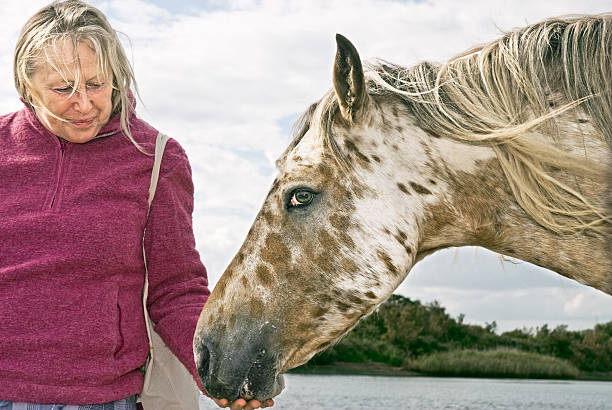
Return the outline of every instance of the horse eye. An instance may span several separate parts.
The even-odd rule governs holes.
[[[314,197],[313,192],[307,190],[298,190],[294,191],[291,197],[289,207],[297,207],[309,205],[312,201]]]

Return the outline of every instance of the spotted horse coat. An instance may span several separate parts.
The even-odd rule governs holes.
[[[609,260],[609,219],[598,210],[605,204],[605,182],[595,170],[609,165],[610,152],[595,115],[553,90],[543,91],[545,98],[559,102],[544,106],[554,114],[541,113],[529,106],[519,124],[510,128],[502,145],[498,133],[492,133],[493,143],[469,142],[440,127],[438,133],[427,119],[438,115],[421,113],[435,105],[450,119],[459,105],[444,102],[452,90],[439,89],[438,100],[423,101],[429,94],[412,90],[410,81],[404,91],[384,92],[390,83],[379,79],[393,69],[386,66],[364,72],[357,50],[348,40],[338,34],[332,90],[306,111],[301,120],[301,130],[278,162],[277,177],[243,245],[222,276],[201,315],[194,340],[195,359],[205,388],[213,397],[268,399],[283,390],[282,373],[304,362],[339,339],[384,301],[407,275],[413,265],[427,255],[450,246],[477,245],[548,268],[608,293],[612,293],[612,277]],[[553,223],[529,210],[527,188],[516,187],[520,170],[539,172],[537,166],[555,153],[566,165],[548,166],[550,179],[578,192],[566,204],[577,207],[575,198],[582,198],[585,205],[573,215],[579,219],[593,208],[593,219],[574,233],[556,232]],[[533,164],[526,154],[538,151],[546,139],[544,123],[554,116],[559,146],[569,155],[589,153],[590,166],[583,166],[555,148]],[[429,75],[432,68],[425,63],[415,67],[415,74]],[[561,222],[574,214],[561,212]],[[513,136],[519,131],[530,139]],[[582,139],[574,141],[577,129]]]

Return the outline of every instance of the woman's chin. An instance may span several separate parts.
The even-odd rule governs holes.
[[[62,134],[59,135],[61,138],[73,143],[85,143],[90,141],[95,138],[98,133],[99,133],[100,127],[92,126],[84,129],[82,128],[73,127]]]

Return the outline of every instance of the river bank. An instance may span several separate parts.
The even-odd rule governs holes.
[[[334,375],[356,375],[375,376],[398,377],[438,377],[419,372],[411,371],[398,366],[393,366],[383,363],[372,362],[370,363],[359,363],[337,362],[332,364],[318,365],[305,365],[289,371],[292,374]],[[612,382],[612,372],[580,372],[573,380]],[[459,377],[474,378],[474,375],[458,375],[456,374],[451,377]],[[496,377],[482,375],[481,378],[494,378]],[[511,377],[520,379],[522,377]],[[507,377],[497,377],[500,378],[509,378]]]

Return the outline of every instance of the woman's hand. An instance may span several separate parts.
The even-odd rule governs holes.
[[[271,398],[261,403],[257,400],[251,400],[248,402],[244,399],[240,398],[230,404],[228,400],[224,398],[222,399],[216,399],[212,398],[218,406],[222,408],[226,408],[228,407],[232,410],[251,410],[255,409],[260,408],[270,407],[274,405],[274,402]]]

